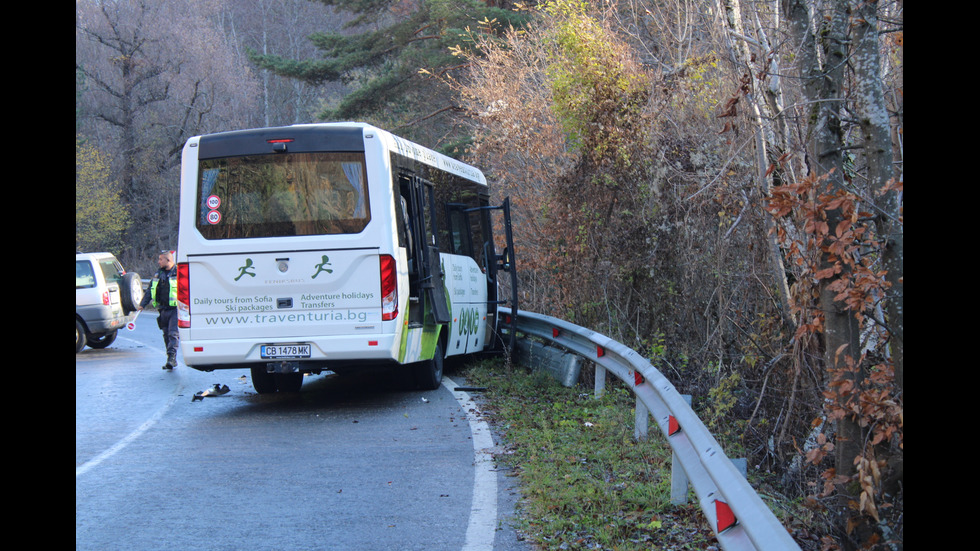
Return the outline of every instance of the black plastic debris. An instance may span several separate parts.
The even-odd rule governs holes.
[[[214,384],[213,387],[203,391],[197,392],[192,399],[192,402],[202,400],[206,397],[216,397],[228,393],[230,390],[227,385]]]

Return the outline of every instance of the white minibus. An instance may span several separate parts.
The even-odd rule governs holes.
[[[420,388],[434,389],[441,383],[444,358],[501,349],[496,306],[508,303],[516,313],[516,280],[508,202],[492,207],[486,179],[480,170],[374,127],[359,123],[325,123],[225,132],[190,138],[183,149],[178,247],[178,317],[183,363],[198,370],[248,368],[257,393],[299,391],[305,373],[342,372],[378,365],[406,366]],[[498,275],[511,273],[510,300],[498,300]],[[501,253],[494,243],[492,213],[503,213]]]

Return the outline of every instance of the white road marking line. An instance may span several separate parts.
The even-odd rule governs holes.
[[[167,404],[157,411],[146,421],[125,437],[109,448],[83,464],[76,468],[76,478],[87,472],[99,464],[120,451],[133,441],[152,427],[172,406],[176,401],[183,387],[183,384],[178,384]],[[122,337],[120,339],[138,343],[145,346],[145,343]]]
[[[444,377],[442,383],[454,396],[466,414],[473,437],[475,475],[472,505],[463,551],[488,551],[493,549],[497,520],[497,480],[496,473],[493,469],[493,457],[490,451],[494,445],[493,439],[489,426],[482,418],[475,402],[466,392],[454,390],[457,385],[451,379]]]
[[[475,477],[471,511],[464,544],[463,551],[485,551],[492,550],[497,525],[497,483],[491,450],[494,444],[490,428],[480,415],[479,408],[470,396],[465,392],[454,390],[457,384],[445,376],[442,383],[454,396],[466,415],[473,437]],[[76,477],[80,476],[121,450],[152,427],[170,408],[176,401],[182,386],[178,385],[167,404],[159,410],[149,419],[128,435],[108,449],[82,465],[76,468]]]

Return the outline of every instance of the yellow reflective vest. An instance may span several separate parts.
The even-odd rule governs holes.
[[[169,277],[169,307],[176,307],[177,297],[177,292],[176,277]],[[150,291],[153,308],[158,308],[161,306],[158,303],[156,290],[160,279],[159,274],[152,279]]]

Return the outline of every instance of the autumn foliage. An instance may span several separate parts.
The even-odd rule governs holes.
[[[815,119],[804,100],[770,120],[782,101],[805,96],[803,89],[785,85],[780,98],[763,92],[785,57],[745,53],[719,34],[698,45],[668,41],[679,7],[645,5],[643,14],[620,5],[603,10],[572,0],[545,3],[533,25],[508,32],[473,30],[454,52],[469,64],[470,73],[455,84],[470,115],[475,140],[469,156],[492,177],[495,194],[510,196],[515,206],[522,307],[560,317],[605,333],[643,352],[686,394],[732,456],[744,455],[787,494],[806,496],[813,519],[824,518],[823,528],[799,527],[800,540],[825,549],[902,541],[903,400],[892,354],[902,335],[894,332],[886,308],[898,291],[886,257],[894,251],[893,232],[901,230],[901,215],[883,216],[881,194],[902,195],[901,177],[877,188],[863,185],[864,155],[847,156],[847,173],[814,171],[806,151],[812,144],[796,140]],[[694,17],[690,25],[710,34],[710,19]],[[858,338],[846,342],[838,335],[841,323]],[[740,20],[729,12],[729,25],[741,30]],[[740,58],[753,73],[725,59]]]
[[[835,363],[825,366],[827,382],[822,394],[825,399],[824,418],[834,424],[846,419],[861,427],[860,453],[853,458],[854,474],[842,475],[833,466],[823,472],[824,483],[818,493],[822,498],[831,495],[842,485],[855,484],[857,499],[848,503],[853,510],[881,522],[881,506],[892,507],[897,489],[895,484],[902,471],[893,469],[878,455],[894,456],[904,451],[904,420],[902,391],[895,384],[893,367],[887,349],[889,330],[876,313],[890,286],[881,267],[881,254],[886,244],[885,239],[877,233],[872,213],[860,211],[864,201],[853,192],[835,186],[828,177],[810,177],[799,183],[775,188],[768,206],[770,213],[779,220],[793,220],[793,224],[778,227],[779,240],[799,273],[794,311],[800,320],[795,337],[799,341],[824,333],[824,316],[817,300],[819,287],[823,285],[837,303],[854,318],[865,338],[863,350],[849,350],[842,346],[834,351]],[[806,460],[818,466],[836,445],[821,432],[817,446],[806,452]],[[903,183],[891,181],[887,188],[902,191]],[[839,220],[833,226],[827,221],[832,218]],[[791,235],[789,228],[800,230]]]

